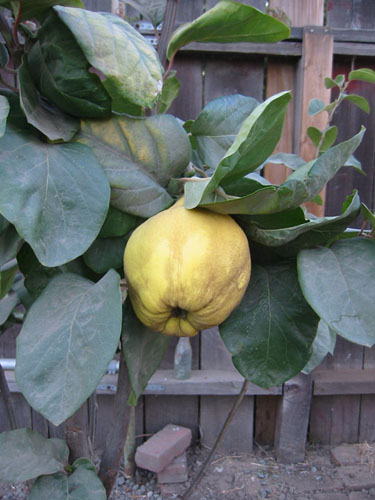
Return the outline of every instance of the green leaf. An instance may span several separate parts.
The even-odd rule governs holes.
[[[29,500],[51,500],[51,494],[53,494],[53,500],[106,500],[106,494],[104,486],[98,477],[93,463],[89,459],[81,458],[72,463],[73,473],[69,476],[63,473],[58,473],[51,475],[44,475],[38,478],[33,485]]]
[[[170,38],[167,50],[167,56],[169,61],[177,51],[183,46],[193,41],[202,42],[232,43],[235,42],[274,42],[282,40],[289,37],[290,29],[284,24],[278,20],[248,5],[243,4],[230,0],[221,0],[212,8],[196,19],[192,22],[183,25],[174,32]]]
[[[354,80],[358,80],[367,82],[371,83],[375,83],[375,71],[371,69],[367,68],[362,68],[360,69],[351,71],[349,74],[348,79],[350,81]]]
[[[20,238],[13,225],[7,225],[0,235],[0,268],[15,258],[20,247],[22,243]]]
[[[336,342],[336,333],[328,327],[328,325],[322,320],[320,320],[317,331],[316,336],[312,345],[312,350],[310,358],[308,362],[302,371],[303,373],[307,374],[314,370],[317,366],[318,367],[328,353],[334,354],[333,353]]]
[[[337,137],[338,131],[338,130],[337,126],[330,126],[325,132],[325,134],[323,142],[320,150],[321,152],[325,151],[331,147],[335,142]]]
[[[112,269],[96,284],[76,275],[65,273],[54,278],[30,308],[21,331],[17,338],[16,375],[17,384],[32,407],[55,425],[59,425],[75,412],[93,392],[105,373],[118,345],[121,329],[121,297],[118,274]]]
[[[168,110],[172,103],[178,95],[181,84],[180,83],[176,76],[176,71],[172,70],[164,81],[161,95],[159,100],[158,107],[158,113],[164,113]]]
[[[42,474],[52,474],[63,469],[68,461],[69,450],[64,440],[56,439],[48,439],[44,437],[39,433],[30,429],[23,428],[1,433],[0,436],[0,482],[22,482],[36,477]]]
[[[2,325],[6,322],[13,310],[15,308],[19,301],[17,294],[13,293],[7,295],[3,298],[0,301],[0,326]]]
[[[80,124],[79,120],[67,115],[58,108],[45,100],[38,91],[32,80],[26,58],[23,58],[23,61],[18,70],[18,76],[20,95],[20,102],[28,122],[48,137],[49,141],[64,141],[68,142],[74,135],[78,131]]]
[[[363,171],[361,162],[352,155],[350,155],[348,159],[345,163],[344,166],[347,166],[355,168],[355,169],[363,175],[365,175],[367,174]]]
[[[323,101],[317,98],[313,98],[315,99],[311,99],[309,103],[308,112],[309,116],[312,116],[317,114],[324,110],[324,108],[325,106]]]
[[[9,103],[7,98],[4,96],[0,96],[0,137],[3,137],[5,131],[7,119],[10,109]]]
[[[300,156],[296,154],[284,153],[277,153],[267,158],[264,164],[280,164],[284,165],[293,170],[295,170],[300,167],[306,163]]]
[[[159,366],[170,341],[170,337],[164,336],[157,332],[151,330],[141,323],[135,315],[129,300],[126,300],[124,308],[124,313],[122,339],[122,352],[128,368],[132,388],[132,392],[129,398],[129,404],[135,406],[139,397],[141,396],[150,378]]]
[[[345,82],[345,75],[340,74],[336,76],[335,81],[338,86],[339,87],[341,88]]]
[[[331,89],[337,86],[338,86],[336,81],[329,77],[326,77],[324,80],[325,88],[327,89]]]
[[[218,213],[255,215],[281,212],[295,208],[318,195],[327,183],[338,171],[361,143],[365,129],[363,127],[360,132],[350,139],[327,150],[319,158],[300,167],[291,174],[281,186],[265,186],[255,191],[251,190],[249,194],[243,194],[237,199],[225,199],[216,193],[212,193],[204,198],[200,205]],[[188,209],[199,200],[203,189],[200,186],[201,182],[186,182],[185,187],[185,205]],[[207,184],[210,179],[204,179],[201,184]]]
[[[21,14],[20,21],[29,20],[34,18],[41,19],[50,8],[55,5],[71,6],[72,7],[84,8],[84,3],[80,0],[22,0],[22,9]],[[18,0],[8,2],[12,4],[14,16],[17,17],[19,6],[20,1]]]
[[[252,269],[252,273],[249,286],[239,306],[235,309],[227,320],[219,326],[220,332],[226,346],[233,357],[232,361],[239,372],[248,380],[262,387],[267,388],[284,382],[300,372],[309,359],[311,346],[314,339],[318,322],[318,318],[306,302],[301,293],[297,278],[297,274],[294,261],[289,264],[274,266],[263,266],[255,265]]]
[[[337,137],[338,130],[336,126],[332,126],[324,131],[324,138],[321,145],[320,144],[323,133],[315,127],[309,127],[307,130],[307,135],[312,141],[315,147],[319,148],[320,145],[320,152],[326,151],[328,149],[333,145]]]
[[[319,146],[321,138],[323,134],[322,131],[321,131],[315,127],[311,126],[307,128],[307,134],[310,139],[313,143],[316,148]]]
[[[375,289],[373,285],[375,277],[375,241],[363,238],[353,238],[334,242],[328,249],[324,247],[302,250],[298,257],[298,265],[299,279],[304,296],[314,310],[328,325],[333,331],[352,342],[371,347],[375,342],[375,332],[373,327],[375,319],[375,311],[373,306],[375,299]]]
[[[240,129],[242,124],[254,110],[259,103],[253,98],[240,95],[232,95],[218,98],[208,103],[193,123],[191,129],[191,133],[195,141],[198,154],[203,163],[213,168],[217,166],[228,150],[234,141]]]
[[[4,43],[0,43],[0,68],[3,68],[8,64],[9,60],[9,54],[6,46]]]
[[[159,25],[163,20],[165,15],[166,7],[166,0],[124,0],[124,3],[129,4],[140,12],[142,16],[149,20],[155,27]]]
[[[348,94],[350,95],[345,95],[342,100],[347,100],[354,103],[357,106],[362,110],[369,114],[370,110],[370,107],[368,101],[363,97],[358,95],[352,94]]]
[[[4,217],[0,215],[0,235],[8,226],[9,228],[9,223]],[[1,264],[1,259],[0,262]]]
[[[369,221],[371,225],[372,229],[375,229],[375,216],[367,206],[362,202],[361,205],[361,212],[364,219],[364,221]]]
[[[13,265],[11,260],[10,266],[12,267],[10,267],[5,270],[1,269],[0,276],[0,300],[6,295],[11,288],[16,274],[18,270],[18,267],[16,261],[15,261]]]
[[[121,237],[105,238],[97,238],[83,256],[85,264],[95,272],[99,274],[103,274],[112,268],[115,269],[123,268],[123,257],[125,246],[129,236],[126,235]]]
[[[257,221],[249,220],[241,221],[241,226],[250,239],[268,247],[277,247],[278,254],[284,257],[296,256],[300,249],[320,245],[324,245],[331,241],[338,235],[342,233],[358,216],[360,211],[360,200],[356,190],[354,194],[348,197],[343,205],[341,215],[326,217],[315,217],[308,221],[306,220],[293,226],[285,227],[267,228],[264,223],[264,216],[262,220],[264,227],[258,227]],[[273,218],[281,214],[276,214],[268,216],[268,225],[272,225]]]
[[[149,217],[168,207],[172,204],[172,199],[166,190],[170,177],[180,177],[190,160],[191,150],[188,136],[178,120],[171,115],[156,115],[145,118],[137,118],[126,116],[114,117],[105,121],[98,121],[90,120],[82,122],[81,130],[75,139],[90,146],[96,155],[104,169],[112,189],[111,205],[120,210],[136,216]]]
[[[44,143],[31,133],[25,130],[21,132],[16,128],[8,126],[5,135],[0,141],[0,173],[2,181],[0,185],[0,213],[14,224],[20,236],[30,244],[42,264],[52,267],[66,263],[85,252],[96,237],[104,221],[108,207],[110,195],[109,185],[102,168],[92,151],[84,145],[71,143],[54,145]]]
[[[221,184],[225,187],[225,182],[230,182],[243,176],[253,171],[263,163],[271,154],[280,138],[287,106],[291,98],[290,92],[283,92],[271,97],[261,104],[257,106],[247,119],[243,123],[234,141],[220,162],[211,178],[206,182],[186,182],[185,187],[185,207],[194,208],[203,201],[205,196],[211,193]]]
[[[64,273],[72,273],[77,274],[92,280],[96,280],[97,276],[84,264],[82,256],[61,266],[55,267],[45,267],[39,262],[30,246],[25,242],[17,255],[17,260],[20,270],[25,277],[24,284],[32,299],[36,299],[52,279],[57,275]]]
[[[43,96],[67,113],[79,117],[103,118],[111,113],[111,99],[101,82],[99,76],[90,70],[90,65],[71,32],[58,17],[55,13],[51,12],[49,16],[38,33],[38,40],[32,47],[27,56],[30,75]]]
[[[156,52],[146,40],[133,28],[125,21],[118,16],[102,13],[88,11],[66,7],[57,6],[53,8],[60,18],[73,34],[77,42],[90,64],[104,75],[102,83],[113,100],[124,99],[138,105],[151,107],[155,104],[162,87],[162,68]]]
[[[121,211],[110,206],[107,215],[98,237],[103,238],[123,236],[136,227],[140,220],[139,218]]]

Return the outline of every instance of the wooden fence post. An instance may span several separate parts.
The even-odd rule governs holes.
[[[275,433],[275,448],[277,460],[283,463],[294,463],[302,461],[305,455],[305,447],[310,411],[313,380],[311,375],[300,374],[295,377],[284,384],[284,392],[279,405]]]
[[[327,105],[330,99],[330,92],[324,88],[324,77],[331,76],[333,53],[333,38],[328,29],[321,26],[324,20],[324,0],[270,0],[270,9],[277,15],[283,13],[290,19],[292,26],[304,26],[302,56],[297,66],[297,76],[294,62],[282,61],[282,64],[274,58],[269,60],[267,86],[267,97],[283,90],[291,90],[295,95],[293,105],[288,111],[282,136],[276,151],[299,153],[307,162],[315,157],[315,148],[306,134],[307,126],[313,126],[324,129],[327,119],[326,114],[308,117],[308,105],[311,98],[318,97]],[[297,462],[304,459],[312,393],[312,378],[301,374],[284,384],[284,392],[279,405],[276,419],[275,444],[277,459],[282,462]],[[266,165],[265,176],[276,185],[282,183],[288,175],[288,169],[276,169]],[[318,215],[324,215],[324,206],[308,203],[308,210]]]

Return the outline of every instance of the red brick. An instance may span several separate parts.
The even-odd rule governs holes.
[[[169,465],[158,473],[158,482],[163,484],[168,483],[178,483],[187,481],[188,477],[188,472],[186,452],[184,451],[180,456],[175,457]]]
[[[359,446],[355,444],[343,444],[331,449],[331,457],[334,464],[340,466],[344,466],[360,464],[363,462],[363,458],[361,455]]]
[[[190,429],[175,425],[169,424],[150,438],[143,444],[136,449],[135,460],[137,466],[157,473],[163,470],[174,458],[182,453],[190,445],[192,434]]]

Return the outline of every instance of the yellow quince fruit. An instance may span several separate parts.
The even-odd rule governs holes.
[[[124,255],[124,267],[129,296],[136,314],[140,321],[151,329],[166,335],[187,336],[194,336],[201,330],[217,325],[224,321],[240,302],[247,287],[250,277],[251,263],[248,241],[240,226],[229,216],[199,208],[191,210],[185,209],[182,199],[168,210],[161,212],[147,220],[134,231],[127,243]]]

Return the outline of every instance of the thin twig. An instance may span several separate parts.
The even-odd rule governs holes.
[[[245,378],[240,392],[236,399],[220,432],[208,456],[199,473],[196,477],[192,482],[190,486],[182,496],[182,500],[187,500],[198,486],[202,479],[208,466],[210,465],[211,460],[227,429],[233,417],[241,403],[246,393],[248,382]]]

